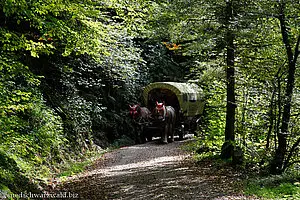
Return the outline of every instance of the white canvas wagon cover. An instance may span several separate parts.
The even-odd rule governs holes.
[[[145,103],[147,107],[152,107],[149,104],[152,99],[151,94],[153,91],[160,92],[166,92],[173,95],[174,97],[175,95],[179,104],[179,109],[183,112],[184,116],[194,116],[202,114],[204,108],[203,93],[200,87],[195,84],[191,83],[173,82],[155,82],[146,86],[143,91],[143,96]]]

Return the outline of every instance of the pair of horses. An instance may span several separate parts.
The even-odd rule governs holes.
[[[168,143],[168,137],[170,136],[171,142],[175,141],[174,140],[174,133],[176,118],[175,109],[171,106],[167,106],[163,103],[160,103],[156,102],[156,106],[153,111],[152,114],[149,109],[145,107],[141,107],[140,105],[136,105],[130,106],[130,113],[131,117],[139,123],[149,123],[153,120],[161,125],[162,129],[161,134],[161,140],[164,144]]]

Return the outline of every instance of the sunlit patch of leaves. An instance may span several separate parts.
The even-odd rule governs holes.
[[[270,176],[266,177],[254,178],[247,181],[246,182],[245,193],[251,195],[257,195],[255,196],[271,199],[298,199],[300,196],[300,177],[298,172],[294,171],[293,173],[289,172],[282,175]]]

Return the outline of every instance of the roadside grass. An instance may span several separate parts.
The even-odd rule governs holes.
[[[93,165],[96,160],[99,159],[106,153],[125,146],[129,146],[134,145],[134,141],[126,136],[122,136],[121,138],[114,141],[111,145],[111,146],[106,149],[101,150],[101,152],[96,151],[94,152],[89,152],[90,155],[86,156],[84,156],[84,158],[80,160],[71,160],[57,167],[59,171],[55,176],[55,177],[61,179],[59,180],[63,181],[68,177],[84,172],[89,166]]]
[[[83,172],[97,160],[102,158],[102,156],[107,152],[111,150],[109,149],[103,149],[99,150],[93,150],[81,155],[80,158],[74,159],[74,154],[71,159],[69,159],[62,163],[58,164],[57,163],[55,167],[57,171],[52,174],[52,178],[57,178],[61,180],[62,182],[68,177],[79,174]]]
[[[272,176],[257,178],[246,181],[244,191],[246,195],[253,195],[266,199],[300,199],[300,176],[294,173],[289,172],[288,174],[287,174]]]
[[[236,166],[235,169],[237,170],[239,169],[249,175],[254,178],[247,179],[244,177],[242,183],[237,183],[236,189],[241,191],[245,195],[250,196],[254,196],[262,199],[289,200],[293,200],[300,199],[300,172],[296,170],[290,170],[282,175],[278,175],[274,176],[269,175],[265,177],[256,174],[252,174],[251,170],[247,169],[243,166]],[[219,143],[215,141],[205,140],[200,140],[200,139],[188,144],[184,146],[184,149],[188,151],[193,152],[193,158],[195,162],[208,161],[212,161],[214,168],[221,170],[226,168],[229,169],[228,166],[230,166],[231,160],[222,160],[219,158],[220,152],[220,147]]]
[[[61,178],[63,177],[67,177],[83,172],[87,166],[89,166],[94,162],[91,160],[85,160],[87,161],[73,163],[69,163],[69,164],[65,166],[65,168],[62,172],[57,175],[57,177]]]

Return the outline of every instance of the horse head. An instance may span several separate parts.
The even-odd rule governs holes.
[[[129,105],[129,109],[130,107],[129,112],[130,116],[134,119],[138,118],[140,114],[140,106],[137,104],[133,105]]]
[[[158,103],[156,100],[156,106],[154,110],[154,115],[157,120],[164,121],[166,117],[166,108],[164,104],[165,103]]]

